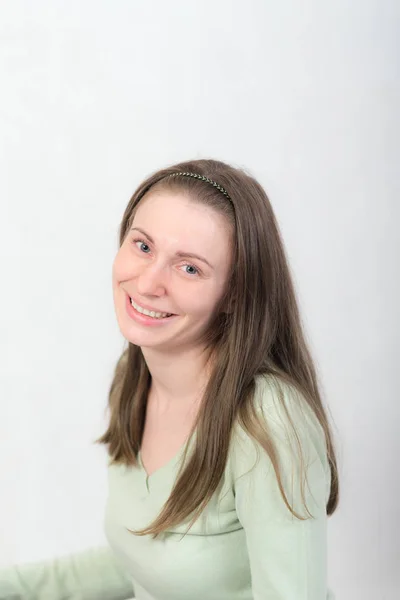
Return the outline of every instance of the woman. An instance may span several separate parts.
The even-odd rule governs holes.
[[[318,388],[317,374],[306,342],[284,247],[270,202],[259,183],[243,171],[213,159],[184,162],[156,172],[140,185],[126,208],[120,228],[120,247],[113,265],[112,281],[117,322],[129,345],[118,361],[109,395],[110,425],[98,442],[106,445],[109,453],[109,491],[105,519],[105,531],[110,548],[96,548],[67,557],[3,571],[3,590],[8,586],[8,598],[107,600],[135,597],[139,600],[323,600],[333,597],[327,588],[326,543],[327,517],[333,514],[338,504],[338,473],[331,430]]]

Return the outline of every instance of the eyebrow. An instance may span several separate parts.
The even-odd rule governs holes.
[[[178,257],[182,258],[184,257],[193,258],[201,261],[208,265],[211,269],[215,268],[203,257],[194,253],[190,252],[180,251],[178,251],[174,254]],[[152,237],[145,231],[141,228],[137,227],[133,227],[132,226],[131,231],[135,230],[141,232],[151,243],[155,244],[155,243]]]

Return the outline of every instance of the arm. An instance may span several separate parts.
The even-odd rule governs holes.
[[[235,469],[235,498],[237,515],[245,531],[251,572],[253,600],[324,600],[334,597],[327,587],[327,526],[326,503],[328,498],[330,482],[330,472],[326,456],[325,435],[315,417],[305,419],[302,410],[298,411],[298,405],[289,403],[288,407],[303,449],[308,485],[304,485],[304,495],[308,509],[315,518],[302,521],[291,514],[281,495],[272,463],[264,449],[247,434],[241,435],[241,441],[236,452]],[[258,413],[261,421],[265,419],[268,431],[276,447],[281,466],[282,482],[289,502],[300,515],[308,516],[301,500],[298,449],[294,443],[287,417],[280,406],[272,401],[268,393],[263,401],[262,408]]]
[[[107,547],[97,547],[51,560],[28,564],[11,566],[0,570],[0,600],[126,600],[134,597],[132,580],[123,570],[111,549]]]

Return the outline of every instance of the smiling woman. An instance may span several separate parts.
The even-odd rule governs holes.
[[[271,204],[261,185],[244,171],[215,160],[195,160],[157,171],[139,186],[126,207],[120,227],[120,242],[111,273],[116,320],[128,346],[118,361],[109,392],[110,423],[98,442],[107,445],[109,486],[104,529],[111,548],[99,548],[46,563],[3,571],[3,598],[100,599],[114,600],[131,597],[133,591],[138,600],[323,600],[334,597],[327,586],[327,519],[338,506],[339,490],[335,452],[329,421],[319,392],[318,377],[304,337],[297,301],[283,244]]]
[[[141,200],[133,214],[129,230],[114,261],[113,270],[114,301],[118,323],[124,337],[146,352],[146,362],[163,348],[181,353],[184,347],[190,353],[201,345],[200,339],[208,329],[210,320],[225,290],[232,261],[232,229],[226,221],[226,217],[211,206],[192,201],[187,194],[177,191],[152,190]],[[127,297],[131,305],[126,309]]]

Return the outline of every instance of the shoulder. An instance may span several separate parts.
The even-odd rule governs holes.
[[[254,398],[252,399],[257,428],[263,436],[275,449],[282,463],[305,461],[305,466],[309,463],[317,460],[325,472],[329,470],[325,432],[314,411],[302,393],[293,385],[268,375],[263,375],[256,378]],[[235,470],[240,472],[256,464],[261,455],[265,455],[265,451],[257,439],[249,433],[239,420],[234,427],[232,442],[232,457],[234,462]]]
[[[300,431],[306,431],[307,434],[316,429],[319,434],[323,433],[323,429],[314,411],[304,396],[295,386],[277,378],[269,375],[258,375],[255,380],[255,385],[254,396],[251,400],[253,407],[253,411],[258,421],[263,424],[268,425],[277,432],[288,433],[291,429],[295,428]],[[239,421],[237,424],[240,428]]]
[[[317,416],[315,411],[307,400],[303,393],[298,390],[294,385],[270,376],[258,376],[256,379],[256,388],[254,400],[255,404],[255,411],[261,418],[265,418],[274,430],[284,432],[288,435],[295,430],[300,437],[312,437],[315,443],[323,441],[324,451],[326,450],[324,429]]]
[[[258,375],[255,380],[254,408],[257,414],[261,415],[265,414],[278,425],[285,428],[292,419],[299,426],[312,422],[315,424],[318,420],[314,412],[304,396],[295,386],[276,377],[269,375]]]

